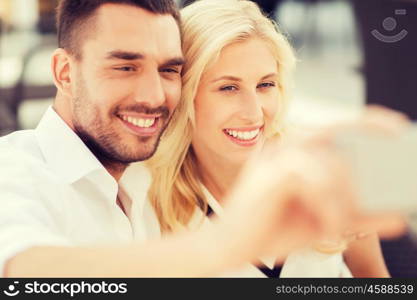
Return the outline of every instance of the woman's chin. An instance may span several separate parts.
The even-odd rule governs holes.
[[[223,156],[227,159],[226,160],[231,162],[234,164],[243,164],[247,162],[252,157],[260,154],[262,147],[261,143],[259,143],[251,147],[241,147],[237,150],[236,147],[230,147],[230,150],[226,150],[224,153],[227,155]]]

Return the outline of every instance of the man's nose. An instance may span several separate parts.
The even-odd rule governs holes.
[[[146,104],[148,107],[155,108],[162,106],[165,102],[166,98],[164,88],[160,74],[158,70],[150,70],[142,75],[140,80],[138,81],[136,91],[135,98],[136,102]]]

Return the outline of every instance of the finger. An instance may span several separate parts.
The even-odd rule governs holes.
[[[390,239],[398,237],[405,233],[407,230],[407,224],[406,219],[403,215],[399,214],[391,213],[367,215],[360,215],[352,220],[352,224],[350,228],[354,231],[359,232],[376,232],[381,238]]]
[[[382,115],[395,121],[402,122],[409,122],[410,120],[407,115],[399,111],[394,110],[381,105],[373,104],[371,104],[366,106],[364,113],[365,115],[370,114]]]
[[[404,131],[411,123],[407,116],[403,113],[386,108],[382,106],[375,105],[371,105],[366,108],[360,120],[363,127],[374,131],[378,131],[386,134],[395,135],[403,133]]]
[[[355,120],[336,122],[330,125],[314,130],[310,130],[308,134],[304,136],[304,137],[306,144],[313,144],[331,145],[334,140],[343,133],[352,132],[360,134],[374,134],[392,137],[398,136],[406,132],[412,124],[405,114],[379,106],[371,106],[366,108],[362,114]],[[303,137],[302,135],[298,135],[298,138]]]

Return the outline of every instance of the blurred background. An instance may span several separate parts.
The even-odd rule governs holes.
[[[290,112],[290,120],[298,123],[325,122],[354,114],[366,103],[378,103],[405,112],[413,119],[417,119],[417,0],[267,0],[257,2],[270,17],[275,19],[283,32],[287,34],[297,53],[298,65],[296,73],[294,97]],[[55,95],[55,90],[50,72],[50,56],[56,45],[56,35],[54,13],[58,0],[0,0],[0,136],[4,135],[16,130],[34,128]],[[382,243],[384,254],[392,277],[417,277],[417,248],[411,242],[409,236],[406,235],[400,239]],[[193,1],[176,1],[181,7]]]

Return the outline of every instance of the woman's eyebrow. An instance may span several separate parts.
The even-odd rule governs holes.
[[[234,76],[226,75],[224,76],[222,76],[211,81],[212,83],[215,82],[222,80],[228,80],[240,82],[242,81],[242,79]]]
[[[278,75],[278,73],[274,73],[276,72],[272,73],[266,75],[261,78],[261,80],[262,80],[272,77],[277,77]]]
[[[232,81],[241,82],[242,80],[241,78],[229,75],[226,75],[222,76],[212,80],[211,83],[213,83],[222,80],[228,80]],[[273,77],[277,77],[278,75],[277,73],[273,72],[274,73],[270,73],[262,77],[260,80],[262,80]]]

